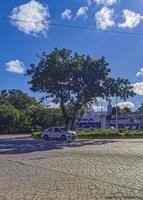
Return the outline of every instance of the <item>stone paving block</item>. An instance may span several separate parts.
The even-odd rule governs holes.
[[[13,137],[10,141],[10,136],[6,137],[3,136],[0,140],[0,160],[0,200],[109,200],[107,199],[116,200],[121,200],[128,199],[126,200],[138,199],[143,200],[143,139],[127,140],[78,140],[71,143],[54,142],[49,142],[42,140],[36,140],[29,137],[21,138],[22,137],[15,138]],[[45,147],[45,149],[40,150],[41,145]],[[27,145],[29,146],[26,153],[25,150]],[[8,152],[4,151],[9,148]],[[11,149],[12,146],[15,149]]]

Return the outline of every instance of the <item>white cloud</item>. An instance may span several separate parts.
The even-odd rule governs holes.
[[[132,85],[133,87],[133,91],[138,95],[143,95],[143,82],[140,82],[136,83]]]
[[[81,6],[77,12],[76,17],[80,17],[83,16],[87,17],[88,7],[84,6],[82,8]]]
[[[142,76],[143,76],[143,68],[141,68],[140,71],[139,70],[136,74],[137,77]]]
[[[106,100],[100,97],[97,97],[96,100],[92,105],[92,107],[95,112],[103,110],[106,110],[106,106],[105,103],[106,105]]]
[[[104,102],[105,104],[106,100],[100,97],[98,97],[96,98],[97,102],[97,103],[101,103],[102,102],[103,103]]]
[[[121,108],[119,109],[130,108],[128,109],[133,109],[134,108],[134,104],[132,102],[128,101],[126,102],[121,102],[116,105],[119,107]]]
[[[92,107],[94,112],[99,112],[100,110],[100,113],[102,109],[102,111],[106,109],[104,106],[99,106],[95,105]]]
[[[106,6],[110,6],[119,2],[119,0],[92,0],[98,4],[100,4]]]
[[[105,30],[111,27],[115,26],[115,23],[113,19],[114,11],[113,9],[109,9],[108,7],[103,7],[102,9],[95,14],[95,16],[97,23],[97,28],[104,30]]]
[[[23,62],[22,62],[18,60],[12,60],[6,63],[6,71],[15,73],[19,74],[23,74],[25,70],[25,66],[24,66]]]
[[[49,107],[54,109],[59,108],[60,108],[60,104],[55,104],[57,103],[50,102],[48,105]]]
[[[122,28],[133,28],[137,26],[140,22],[143,17],[139,14],[129,10],[124,10],[122,11],[123,15],[123,18],[126,20],[122,23],[119,23],[118,26]]]
[[[50,14],[47,6],[42,5],[41,3],[35,0],[32,0],[27,3],[14,8],[13,9],[10,16],[11,21],[12,25],[16,26],[18,29],[26,34],[30,34],[35,36],[40,33],[45,35],[46,37],[46,32],[49,28],[49,21],[47,20],[50,16]],[[30,22],[25,22],[28,21]],[[36,22],[38,23],[33,23]]]
[[[61,15],[61,16],[62,19],[66,19],[70,20],[72,17],[72,11],[69,9],[65,9],[65,10]]]

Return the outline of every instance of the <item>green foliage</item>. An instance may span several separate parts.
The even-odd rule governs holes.
[[[37,132],[39,131],[35,132],[32,132],[32,136],[36,138],[40,138],[41,136],[41,132]]]
[[[31,97],[19,90],[2,90],[0,93],[0,133],[29,133],[33,131],[41,130],[44,128],[57,124],[57,125],[61,125],[61,114],[60,109],[53,109],[46,107],[37,101],[35,98]]]
[[[139,114],[143,114],[143,103],[141,103],[141,105],[136,109],[135,113]]]
[[[121,109],[120,107],[117,107],[117,113],[120,114],[132,114],[132,110],[129,108],[125,108]],[[112,112],[112,114],[116,114],[116,107],[113,107]]]
[[[105,88],[105,95],[107,98],[110,97],[119,97],[124,100],[129,99],[127,98],[132,97],[136,94],[133,92],[133,88],[129,80],[127,79],[120,78],[114,79],[111,77],[107,77],[104,83],[103,84]]]
[[[31,132],[32,130],[32,112],[31,106],[35,106],[40,103],[38,103],[35,98],[31,97],[29,97],[25,92],[24,94],[21,90],[17,90],[14,89],[10,90],[2,90],[0,93],[0,106],[1,108],[5,107],[5,108],[2,113],[2,110],[1,113],[1,120],[2,122],[1,122],[0,133],[9,132],[20,132],[22,133],[27,132]],[[6,118],[4,117],[8,115],[9,117]],[[10,114],[11,112],[11,117],[9,116]]]
[[[36,107],[35,107],[33,112],[32,119],[32,123],[34,127],[34,130],[38,128],[39,127],[43,128],[42,129],[52,126],[58,125],[62,125],[62,122],[61,113],[60,109],[55,108],[55,109],[40,105]]]
[[[98,136],[96,137],[101,136],[114,136],[118,135],[119,137],[119,130],[112,130],[108,129],[106,130],[100,129],[102,130],[98,129],[100,130],[88,131],[80,131],[78,132],[78,136],[90,136],[88,137],[92,136],[90,137],[94,136]]]
[[[115,130],[105,129],[107,130],[102,130],[86,131],[78,131],[77,133],[77,137],[83,139],[81,138],[86,139],[103,138],[103,139],[106,138],[122,138],[120,139],[129,138],[138,138],[143,137],[143,131],[139,130],[129,130],[123,129],[119,130]],[[41,132],[33,132],[32,135],[34,137],[41,137]]]
[[[36,99],[27,95],[28,94],[24,93],[20,90],[10,89],[12,90],[2,90],[0,94],[0,104],[8,102],[6,103],[8,103],[15,107],[15,108],[19,110],[23,110],[28,109],[26,108],[32,105],[36,105],[37,103]]]
[[[106,129],[104,130],[100,129],[102,130],[86,131],[81,131],[77,132],[77,134],[79,138],[99,138],[97,137],[102,138],[109,138],[107,137],[112,138],[120,137],[122,138],[127,137],[131,138],[129,137],[138,137],[143,136],[143,131],[139,130],[132,130],[120,129],[122,130]]]
[[[11,105],[7,103],[6,104],[0,105],[0,132],[4,133],[13,132],[14,132],[17,127],[17,122],[19,121],[20,117],[20,112]]]
[[[98,97],[106,98],[117,95],[124,99],[128,98],[129,96],[133,96],[132,88],[128,80],[119,78],[116,80],[109,76],[110,74],[110,70],[106,61],[104,57],[100,59],[94,59],[89,56],[81,55],[77,53],[73,54],[71,50],[67,49],[56,49],[49,54],[45,54],[45,53],[41,56],[39,56],[40,60],[38,65],[31,64],[31,68],[27,71],[27,75],[31,76],[31,81],[28,82],[31,86],[31,90],[35,92],[42,92],[46,93],[46,98],[50,98],[55,103],[59,103],[61,108],[62,114],[63,119],[67,127],[73,128],[75,124],[75,120],[80,117],[80,113],[87,107],[87,105]]]

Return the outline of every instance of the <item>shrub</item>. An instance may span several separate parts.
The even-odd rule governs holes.
[[[32,135],[34,137],[39,137],[40,139],[41,135],[41,132],[33,132]]]
[[[111,129],[104,129],[106,130],[102,130],[86,131],[81,131],[77,132],[78,137],[81,138],[96,138],[100,137],[98,138],[104,137],[102,138],[111,137],[111,138],[114,137],[139,137],[143,136],[143,131],[139,130],[128,130],[124,129],[118,130],[114,129],[110,130]]]

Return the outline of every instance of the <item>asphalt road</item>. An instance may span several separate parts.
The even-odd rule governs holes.
[[[51,141],[45,141],[41,139],[34,139],[26,135],[22,136],[0,136],[0,200],[97,200],[109,199],[116,200],[114,199],[121,200],[125,199],[129,200],[136,199],[134,200],[143,199],[143,139],[121,140],[77,140],[71,143]]]

